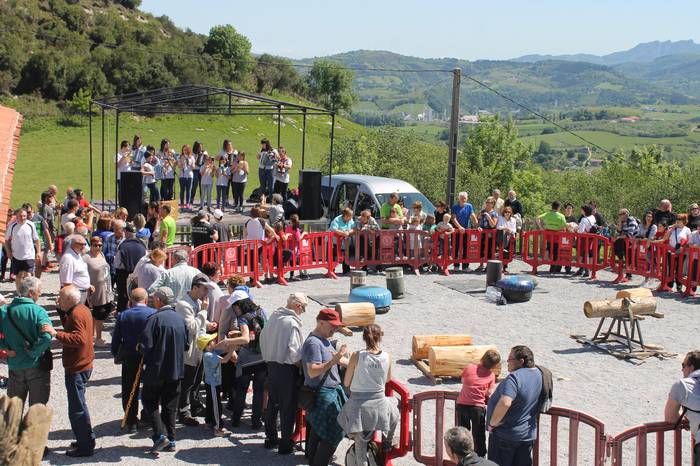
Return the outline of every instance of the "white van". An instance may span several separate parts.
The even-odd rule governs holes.
[[[423,211],[429,214],[433,213],[435,208],[427,198],[412,185],[402,180],[365,175],[345,174],[339,174],[330,176],[322,176],[321,189],[322,198],[327,218],[332,219],[339,215],[345,207],[351,208],[357,217],[361,211],[368,209],[372,212],[374,217],[378,217],[381,205],[388,201],[390,194],[397,193],[404,202],[404,206],[410,210],[412,205],[416,201],[422,201]]]

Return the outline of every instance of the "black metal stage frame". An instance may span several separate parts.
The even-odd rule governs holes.
[[[178,86],[156,89],[91,100],[89,107],[89,133],[90,197],[94,199],[93,184],[93,131],[92,126],[93,106],[98,106],[101,118],[101,196],[103,209],[105,200],[105,115],[114,110],[115,116],[115,154],[119,153],[119,118],[121,113],[131,113],[143,115],[176,114],[244,116],[277,116],[277,147],[281,145],[281,124],[283,116],[298,115],[303,116],[301,160],[301,168],[304,169],[307,122],[307,115],[325,115],[331,117],[329,164],[329,175],[332,175],[332,164],[336,113],[331,110],[284,101],[236,90],[206,85],[182,85]],[[115,182],[115,201],[117,198],[117,183]],[[116,175],[117,163],[115,159],[114,168]]]

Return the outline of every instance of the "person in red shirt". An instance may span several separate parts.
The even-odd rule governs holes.
[[[487,350],[481,359],[479,364],[471,364],[464,369],[462,375],[462,388],[456,402],[456,408],[459,425],[470,430],[474,440],[474,450],[480,457],[485,457],[487,452],[486,443],[486,425],[485,421],[486,413],[486,407],[488,399],[495,389],[495,376],[493,369],[500,365],[501,357],[497,350]]]

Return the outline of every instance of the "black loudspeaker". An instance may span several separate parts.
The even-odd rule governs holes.
[[[300,219],[305,220],[316,220],[322,217],[321,194],[321,183],[322,175],[320,171],[314,170],[299,170],[299,176],[300,204],[299,209],[300,215]]]
[[[144,201],[143,196],[142,174],[139,172],[122,172],[120,176],[119,193],[119,206],[127,209],[129,214],[128,218],[131,219],[142,210]]]

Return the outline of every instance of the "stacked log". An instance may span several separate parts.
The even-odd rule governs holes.
[[[429,350],[429,361],[430,373],[434,376],[445,376],[460,377],[464,368],[470,364],[478,364],[487,350],[497,350],[496,346],[492,345],[471,345],[469,346],[432,346]],[[493,372],[498,376],[501,369],[499,364],[493,368]]]
[[[657,307],[656,298],[643,298],[630,300],[626,298],[620,299],[612,299],[589,301],[584,302],[584,313],[587,318],[620,317],[625,317],[630,315],[630,311],[634,316],[643,315],[655,315]]]
[[[368,302],[359,302],[357,303],[340,303],[336,305],[335,309],[339,314],[341,320],[346,327],[365,327],[374,323],[375,321],[376,311],[373,304]]]
[[[417,361],[428,358],[430,347],[439,346],[456,346],[471,345],[473,341],[472,337],[469,335],[460,334],[458,335],[414,335],[412,341],[412,358]]]

